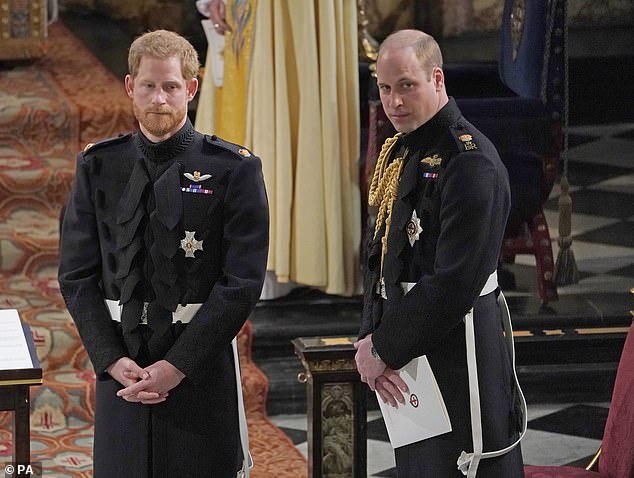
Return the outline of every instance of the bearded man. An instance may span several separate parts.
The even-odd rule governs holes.
[[[196,51],[188,41],[173,32],[159,30],[142,35],[131,44],[128,57],[129,73],[125,78],[126,89],[141,131],[87,146],[77,159],[75,183],[63,219],[60,246],[59,280],[61,292],[96,372],[94,478],[129,477],[235,477],[243,458],[240,446],[236,379],[231,343],[259,298],[265,275],[268,247],[268,209],[260,160],[243,147],[196,132],[187,116],[188,105],[197,92],[199,63]]]

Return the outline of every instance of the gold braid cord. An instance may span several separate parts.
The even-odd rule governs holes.
[[[393,161],[389,162],[390,155],[401,133],[399,133],[393,137],[387,139],[384,143],[379,154],[369,190],[368,201],[369,205],[378,207],[377,219],[375,224],[374,239],[384,222],[386,227],[382,240],[381,267],[381,280],[382,278],[383,265],[386,249],[387,251],[387,240],[391,222],[391,215],[393,203],[397,196],[400,177],[406,152],[402,157],[395,158]]]

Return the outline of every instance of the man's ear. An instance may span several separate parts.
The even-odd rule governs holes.
[[[134,84],[133,80],[130,74],[125,75],[124,83],[126,92],[129,97],[132,98],[133,94]]]
[[[442,69],[438,67],[434,67],[432,71],[432,79],[434,83],[435,90],[438,91],[442,90],[444,87],[444,73]]]
[[[195,96],[197,92],[198,88],[198,78],[194,78],[188,81],[187,80],[187,85],[188,101],[192,101]]]

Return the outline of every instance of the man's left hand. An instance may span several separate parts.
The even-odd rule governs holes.
[[[383,402],[392,406],[396,407],[398,403],[404,404],[405,402],[404,394],[409,392],[408,387],[404,380],[400,377],[399,372],[388,368],[386,368],[381,376],[376,379],[375,384],[376,390]]]
[[[168,392],[174,388],[182,381],[185,376],[183,373],[166,360],[161,360],[143,369],[149,376],[117,392],[117,396],[131,402],[139,402],[145,404],[153,404],[162,402],[167,398]],[[158,399],[155,395],[158,394]]]
[[[363,382],[367,383],[371,390],[375,391],[375,381],[384,371],[386,369],[386,365],[380,358],[376,358],[372,353],[372,333],[361,340],[355,343],[354,346],[357,350],[355,357],[358,371]]]

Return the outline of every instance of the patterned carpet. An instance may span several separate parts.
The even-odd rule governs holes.
[[[31,388],[31,454],[33,462],[41,462],[44,476],[58,478],[88,478],[92,476],[92,452],[94,392],[94,373],[59,293],[56,275],[59,210],[70,190],[76,152],[86,144],[135,128],[129,102],[121,85],[63,25],[57,23],[50,26],[48,55],[38,62],[4,65],[0,71],[0,307],[18,309],[22,320],[30,326],[43,371],[43,385]],[[265,406],[268,389],[267,379],[251,360],[252,335],[251,324],[247,321],[239,336],[242,371],[252,453],[255,464],[252,474],[253,478],[306,476],[306,460],[287,437],[266,417]],[[11,414],[0,411],[0,463],[9,463],[13,450],[11,439]]]

